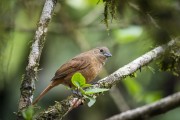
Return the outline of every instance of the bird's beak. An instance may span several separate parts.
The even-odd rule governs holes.
[[[104,53],[104,56],[109,57],[113,56],[112,55],[111,53]]]

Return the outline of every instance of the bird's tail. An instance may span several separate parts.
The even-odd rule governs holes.
[[[46,93],[54,87],[51,83],[50,85],[47,86],[44,90],[35,100],[32,104],[33,105],[35,105]]]

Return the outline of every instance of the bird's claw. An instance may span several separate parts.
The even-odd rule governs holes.
[[[72,93],[80,97],[82,97],[83,96],[79,89],[74,89],[76,90],[72,90]]]

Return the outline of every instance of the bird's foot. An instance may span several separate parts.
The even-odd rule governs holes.
[[[76,89],[72,90],[72,93],[80,97],[82,97],[83,96],[80,90],[79,89]]]

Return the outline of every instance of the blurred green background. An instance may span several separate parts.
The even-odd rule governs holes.
[[[165,43],[172,38],[178,37],[180,30],[180,0],[129,0],[128,2],[124,0],[119,0],[117,7],[117,11],[113,20],[110,16],[108,18],[109,28],[107,28],[103,21],[104,17],[104,4],[101,0],[97,5],[98,0],[58,0],[58,1],[53,18],[50,24],[46,42],[42,53],[38,76],[38,80],[36,83],[35,97],[48,85],[56,70],[66,61],[83,51],[99,46],[107,46],[111,51],[113,56],[108,60],[104,71],[102,71],[97,80],[109,74],[162,43]],[[15,119],[19,100],[20,94],[20,87],[21,79],[28,61],[28,56],[33,38],[41,12],[45,0],[1,0],[0,3],[0,83],[0,120],[6,120]],[[115,114],[147,104],[179,91],[180,77],[175,76],[170,72],[160,71],[158,64],[159,61],[156,61],[138,71],[133,78],[129,77],[116,85],[112,90],[97,98],[97,103],[90,108],[84,105],[71,111],[65,118],[65,120],[102,120]],[[62,100],[67,97],[70,93],[64,86],[60,85],[49,92],[39,103],[42,108],[46,108],[50,105],[53,105],[55,100],[58,101]],[[151,120],[173,120],[179,120],[180,116],[179,115],[180,107],[167,113],[151,118]]]

